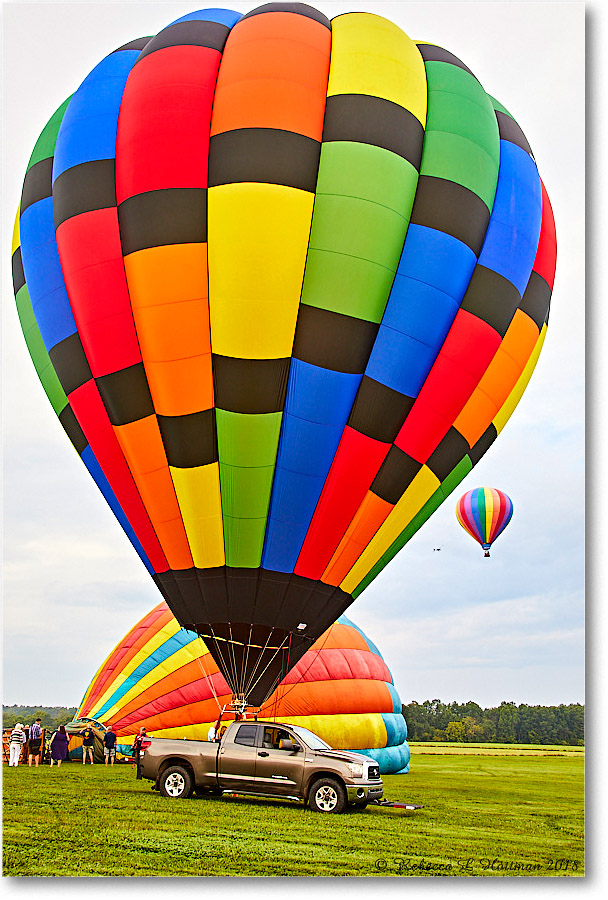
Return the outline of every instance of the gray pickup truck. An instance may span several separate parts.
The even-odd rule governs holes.
[[[325,742],[306,728],[282,723],[246,720],[230,722],[220,742],[149,738],[140,758],[141,777],[154,781],[154,788],[168,798],[188,798],[194,790],[197,794],[235,793],[286,799],[307,803],[316,812],[339,813],[349,805],[364,808],[371,801],[381,800],[383,792],[378,763],[370,757],[349,751],[331,749]]]

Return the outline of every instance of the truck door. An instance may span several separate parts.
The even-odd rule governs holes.
[[[253,790],[255,786],[255,772],[257,756],[257,734],[260,726],[254,723],[242,723],[235,732],[234,739],[220,747],[218,759],[220,787],[235,791],[242,790]]]
[[[257,789],[264,793],[275,794],[282,796],[300,795],[304,769],[304,750],[296,751],[282,748],[283,742],[287,741],[302,745],[297,737],[283,728],[272,726],[260,726],[262,731],[260,745],[257,749],[256,777]]]

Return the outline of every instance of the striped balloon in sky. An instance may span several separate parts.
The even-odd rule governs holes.
[[[496,488],[481,487],[469,491],[460,498],[456,505],[456,515],[460,524],[483,548],[485,557],[489,557],[491,544],[495,541],[509,523],[513,513],[513,503],[509,496]]]
[[[142,724],[153,736],[206,740],[209,728],[217,719],[219,709],[230,701],[230,689],[202,640],[193,632],[181,628],[164,601],[153,609],[124,636],[97,671],[81,701],[74,720],[90,718],[107,727],[112,726],[125,753]],[[410,756],[401,702],[389,670],[377,647],[352,621],[342,616],[318,640],[289,673],[260,711],[265,719],[291,722],[311,729],[334,748],[364,750],[380,763],[381,771],[388,773],[407,770]],[[223,721],[229,722],[234,716],[228,712]]]
[[[236,697],[260,706],[314,642],[366,588],[490,448],[523,395],[545,340],[557,256],[553,212],[527,140],[516,121],[456,55],[430,42],[413,42],[397,25],[372,13],[346,13],[331,20],[305,3],[269,3],[245,14],[215,8],[187,14],[151,37],[133,39],[101,60],[45,125],[27,167],[13,244],[14,289],[26,341],[44,388],[67,433],[179,623],[201,635]]]

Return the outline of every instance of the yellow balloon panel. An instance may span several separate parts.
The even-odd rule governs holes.
[[[204,466],[178,469],[170,467],[195,567],[210,568],[223,565],[225,560],[219,475],[219,465],[217,462]]]
[[[279,185],[245,183],[216,186],[209,190],[209,260],[211,336],[213,353],[244,359],[278,359],[290,356],[297,316],[313,208],[314,195],[308,192]]]
[[[368,13],[349,13],[332,19],[332,59],[328,87],[328,96],[357,93],[380,97],[398,104],[411,111],[422,124],[426,123],[427,94],[425,68],[422,58],[415,44],[398,26],[379,16]]]

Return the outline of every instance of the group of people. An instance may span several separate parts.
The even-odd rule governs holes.
[[[28,765],[38,767],[40,761],[42,740],[43,733],[41,723],[41,718],[37,718],[33,724],[29,727],[27,735],[25,727],[22,723],[16,723],[11,733],[9,744],[9,766],[18,766],[24,744],[28,742]]]
[[[43,734],[40,717],[29,728],[29,735],[22,723],[16,723],[11,733],[9,741],[9,766],[18,766],[21,756],[24,744],[28,742],[28,765],[38,767],[41,758],[42,740]],[[56,762],[58,768],[68,758],[69,738],[65,725],[61,725],[53,734],[49,743],[51,768]],[[82,765],[86,763],[88,758],[93,765],[94,757],[95,733],[93,727],[87,724],[82,732]],[[103,739],[105,765],[113,766],[116,756],[117,735],[111,727],[105,731]]]
[[[117,735],[110,726],[105,732],[103,737],[104,753],[104,764],[113,766],[115,761],[116,755]],[[82,747],[82,765],[86,764],[87,758],[90,760],[90,764],[94,764],[94,755],[95,733],[91,725],[87,725],[82,733],[83,742]]]

